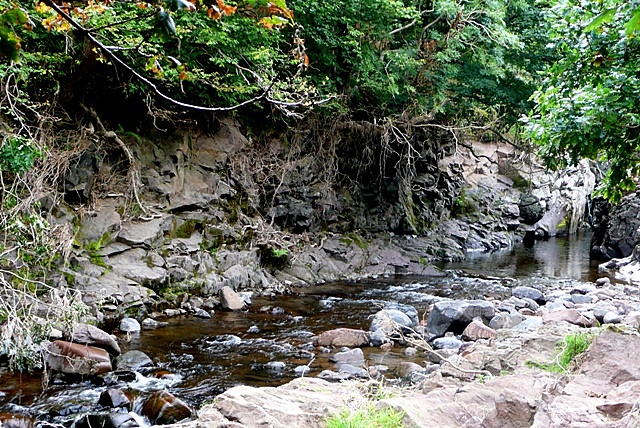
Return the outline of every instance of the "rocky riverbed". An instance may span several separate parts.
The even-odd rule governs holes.
[[[635,407],[634,382],[640,380],[632,368],[640,314],[640,299],[634,285],[603,278],[589,282],[589,275],[579,274],[579,280],[531,276],[512,279],[496,260],[492,277],[464,277],[454,271],[443,271],[433,279],[401,283],[357,282],[291,290],[293,294],[272,299],[229,291],[221,292],[212,320],[203,319],[188,330],[176,330],[177,347],[169,339],[155,351],[145,345],[133,350],[130,344],[168,328],[187,311],[149,313],[139,320],[127,318],[117,326],[115,338],[90,326],[77,326],[73,337],[62,331],[59,337],[52,337],[51,366],[62,349],[71,352],[65,341],[89,344],[97,356],[94,362],[85,345],[75,357],[68,353],[54,368],[61,372],[90,373],[81,378],[53,373],[47,393],[68,389],[69,395],[60,395],[52,402],[20,406],[8,390],[1,395],[5,424],[22,423],[29,426],[47,424],[125,426],[172,423],[184,419],[180,426],[324,426],[327,416],[370,403],[405,411],[405,426],[633,426]],[[553,363],[563,337],[578,333],[596,336],[596,345],[566,373],[551,373],[530,365]],[[288,383],[279,387],[234,386],[244,378],[235,372],[217,392],[206,388],[223,369],[220,357],[235,355],[236,365],[245,356],[252,358],[250,378],[264,375]],[[236,313],[216,336],[209,334],[203,326]],[[329,322],[317,323],[313,315],[330,314]],[[297,310],[286,300],[302,298]],[[201,335],[191,345],[187,337]],[[198,348],[205,358],[193,356]],[[192,383],[200,375],[204,383]],[[181,371],[188,363],[194,369]],[[270,332],[269,322],[279,334]]]
[[[433,305],[425,325],[421,326],[411,308],[382,310],[375,317],[370,332],[341,329],[322,333],[316,339],[316,345],[333,346],[336,361],[345,361],[331,373],[298,379],[278,388],[235,387],[218,396],[214,403],[201,408],[197,421],[177,425],[183,427],[209,426],[250,427],[323,427],[328,416],[369,403],[374,395],[377,408],[390,407],[405,413],[404,426],[429,427],[454,427],[467,426],[490,427],[588,427],[631,427],[639,424],[640,374],[637,365],[636,349],[639,345],[640,303],[634,286],[613,284],[605,277],[594,284],[566,282],[544,292],[524,286],[513,289],[511,297],[504,300],[441,300]],[[559,345],[566,335],[593,335],[593,344],[565,372],[555,373],[532,367],[537,363],[552,363],[559,353]],[[366,366],[359,347],[375,343],[381,346],[402,346],[407,355],[419,355],[422,363],[400,362],[396,367]],[[392,369],[412,385],[401,388],[390,386],[378,376],[386,369]],[[368,379],[363,381],[335,382],[356,376]],[[390,337],[390,342],[372,337]],[[394,338],[404,328],[406,334]],[[380,320],[394,320],[386,324]]]

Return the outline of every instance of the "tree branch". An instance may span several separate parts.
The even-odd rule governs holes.
[[[269,93],[277,81],[276,80],[280,73],[277,74],[267,87],[258,95],[250,99],[232,106],[226,107],[210,107],[192,104],[183,102],[171,97],[160,90],[157,85],[130,66],[122,59],[113,52],[115,48],[107,46],[98,40],[94,34],[92,34],[93,30],[86,29],[60,7],[51,0],[42,0],[45,4],[53,9],[68,22],[71,26],[89,39],[94,45],[98,47],[111,62],[119,65],[125,69],[140,81],[150,88],[161,98],[175,105],[190,109],[209,112],[225,112],[237,110],[245,106],[253,104],[259,101],[264,100],[276,105],[287,105],[288,103],[274,100],[269,97]],[[312,105],[323,104],[329,99],[318,102],[312,102]],[[297,104],[302,106],[302,103]]]

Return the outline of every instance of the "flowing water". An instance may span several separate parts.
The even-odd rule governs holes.
[[[210,319],[183,317],[168,319],[169,326],[121,338],[123,351],[140,350],[150,356],[157,367],[175,374],[167,379],[157,379],[140,375],[134,379],[119,379],[115,376],[71,382],[67,379],[52,378],[43,390],[42,376],[13,375],[0,365],[0,412],[29,415],[37,419],[69,426],[77,415],[94,410],[100,392],[114,385],[141,397],[155,390],[166,389],[196,408],[234,385],[277,386],[299,376],[301,372],[308,369],[305,376],[315,376],[325,369],[335,369],[335,365],[328,360],[330,355],[312,346],[313,336],[332,328],[343,327],[368,329],[371,316],[387,304],[404,304],[414,306],[420,315],[424,315],[429,305],[443,297],[457,298],[500,297],[509,295],[509,289],[519,285],[550,287],[569,281],[593,281],[598,277],[597,266],[589,262],[589,235],[538,242],[531,250],[520,245],[508,250],[487,254],[471,254],[467,261],[440,265],[444,275],[439,277],[393,278],[356,282],[343,282],[292,290],[291,294],[271,299],[264,297],[255,298],[247,312],[218,312]],[[386,353],[377,348],[363,348],[368,365],[383,364],[393,368],[398,361],[422,361],[421,357],[406,357],[398,347]]]

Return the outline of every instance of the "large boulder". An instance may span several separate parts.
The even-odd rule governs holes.
[[[254,388],[247,386],[237,386],[216,397],[215,401],[201,409],[199,417],[208,421],[211,426],[240,427],[269,427],[278,428],[301,427],[319,427],[326,426],[326,419],[332,413],[338,412],[345,405],[345,397],[352,396],[355,390],[353,387],[341,383],[333,384],[320,379],[306,377],[295,379],[289,383],[279,387]]]
[[[223,308],[233,311],[238,311],[244,309],[246,304],[245,300],[229,286],[225,286],[220,289],[219,293],[220,303]]]
[[[488,324],[495,314],[495,309],[492,303],[482,300],[463,300],[455,301],[441,301],[434,304],[434,308],[429,315],[427,322],[427,331],[432,334],[438,336],[442,336],[448,331],[460,334],[474,318],[480,318],[483,322]]]
[[[73,331],[65,333],[65,338],[71,342],[82,344],[105,349],[111,354],[116,356],[121,354],[121,350],[115,338],[97,327],[86,324],[78,324],[74,326]]]
[[[594,222],[591,253],[593,257],[605,260],[613,258],[623,258],[631,255],[635,246],[640,244],[640,191],[626,196],[616,205],[611,205],[602,200],[594,200]]]
[[[66,341],[56,340],[46,347],[45,361],[47,366],[52,370],[68,374],[91,375],[96,375],[108,372],[112,370],[112,366],[108,352],[103,349]]]

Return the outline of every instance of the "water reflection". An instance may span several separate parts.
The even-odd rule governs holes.
[[[571,279],[581,281],[595,281],[600,275],[597,270],[598,263],[589,259],[591,232],[587,230],[570,237],[554,238],[544,241],[537,241],[532,248],[527,248],[523,245],[516,245],[512,248],[487,254],[472,253],[467,260],[457,263],[446,263],[441,266],[445,269],[460,269],[469,274],[484,276],[507,277],[515,278],[528,277],[541,277],[561,279]]]

